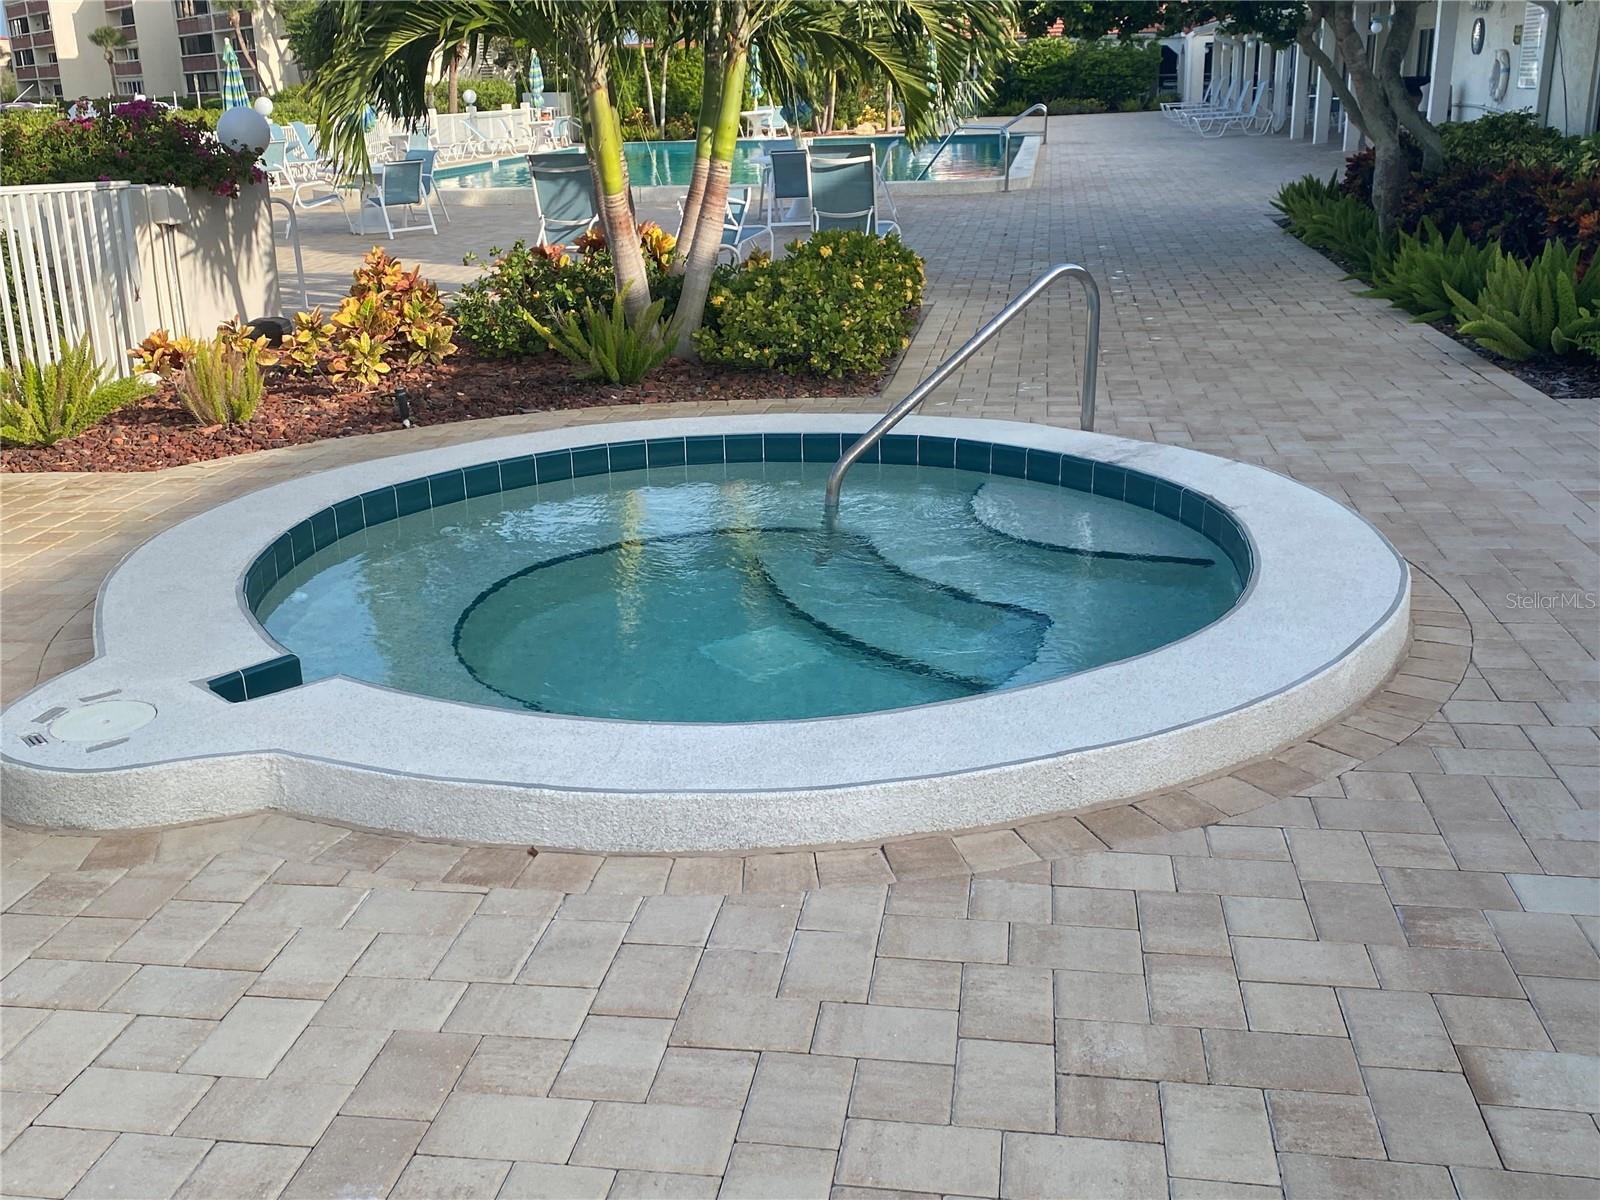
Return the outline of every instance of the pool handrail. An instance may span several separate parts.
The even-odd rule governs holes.
[[[1053,265],[1013,299],[918,384],[839,457],[830,472],[826,483],[824,509],[825,521],[831,525],[836,517],[841,487],[848,470],[902,420],[918,408],[930,393],[964,364],[976,352],[1056,280],[1067,275],[1078,280],[1084,290],[1087,307],[1087,328],[1080,394],[1080,428],[1088,432],[1094,428],[1098,348],[1101,310],[1099,288],[1090,271],[1074,262]]]
[[[1012,127],[1026,117],[1037,114],[1046,117],[1042,135],[1043,143],[1048,143],[1048,106],[1043,102],[1037,102],[1000,125],[966,123],[957,125],[946,134],[933,154],[915,177],[916,182],[925,180],[933,163],[956,135],[965,132],[995,132],[1001,139],[1006,160],[1005,169],[1005,190],[1009,191],[1010,160],[1009,147]]]

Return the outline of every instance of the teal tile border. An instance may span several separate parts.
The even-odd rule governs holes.
[[[860,435],[849,433],[738,433],[606,443],[504,459],[382,487],[324,509],[291,528],[255,559],[245,575],[244,595],[252,614],[280,579],[313,554],[340,539],[406,515],[476,497],[587,476],[651,468],[779,462],[830,463]],[[1233,515],[1201,494],[1161,478],[1110,463],[1052,451],[937,436],[889,434],[860,461],[947,467],[1035,481],[1130,503],[1182,523],[1217,544],[1233,564],[1246,586],[1253,572],[1253,554],[1248,537]]]
[[[212,692],[231,703],[242,702],[300,686],[303,682],[301,663],[295,654],[286,654],[211,679],[206,682]]]

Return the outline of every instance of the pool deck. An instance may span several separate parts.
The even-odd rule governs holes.
[[[1106,298],[1099,428],[1231,456],[1288,474],[1361,511],[1414,565],[1413,657],[1370,707],[1319,739],[1182,794],[1039,828],[823,853],[681,860],[550,855],[387,838],[275,815],[105,838],[3,833],[4,1188],[14,1195],[579,1196],[931,1195],[1593,1197],[1600,1189],[1600,821],[1595,401],[1552,401],[1342,281],[1337,267],[1274,229],[1267,199],[1282,180],[1337,166],[1336,153],[1278,139],[1199,140],[1153,115],[1056,118],[1039,186],[1007,197],[915,197],[900,204],[907,238],[928,260],[931,310],[890,391],[901,393],[1048,263],[1075,258],[1098,274]],[[223,498],[332,465],[495,434],[641,416],[882,407],[840,402],[590,410],[384,434],[145,475],[2,478],[6,698],[84,658],[95,587],[111,565],[148,535]],[[934,399],[930,412],[1075,424],[1080,305],[1065,288],[1040,301]],[[398,238],[393,249],[449,281],[462,251],[515,237],[518,223]],[[308,269],[338,288],[364,246],[323,213],[307,218]]]

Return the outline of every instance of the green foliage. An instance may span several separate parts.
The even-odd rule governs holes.
[[[254,152],[225,148],[201,122],[172,115],[151,101],[131,101],[113,105],[107,114],[94,120],[70,121],[37,112],[0,115],[0,183],[7,186],[116,180],[204,189],[220,196],[237,196],[242,185],[262,180]]]
[[[1413,314],[1416,321],[1437,321],[1450,316],[1454,308],[1448,288],[1463,296],[1477,297],[1483,289],[1486,276],[1499,249],[1496,244],[1473,244],[1459,225],[1447,240],[1431,220],[1424,219],[1421,235],[1400,233],[1395,255],[1377,269],[1373,288],[1363,295],[1386,299]]]
[[[298,65],[304,78],[312,78],[331,55],[333,40],[337,30],[337,18],[332,0],[273,0],[273,7],[281,20],[290,55]],[[297,115],[293,119],[304,119]]]
[[[269,120],[281,126],[297,120],[311,124],[315,123],[316,115],[307,86],[302,84],[284,86],[272,95],[273,110]]]
[[[1272,204],[1286,215],[1290,232],[1308,244],[1325,251],[1349,266],[1353,274],[1364,280],[1372,280],[1390,257],[1390,246],[1379,234],[1376,214],[1367,204],[1340,191],[1336,175],[1325,184],[1309,175],[1282,188]]]
[[[676,334],[662,318],[665,301],[655,300],[631,327],[626,318],[622,293],[614,297],[608,310],[586,302],[581,313],[569,311],[559,315],[551,327],[534,320],[533,326],[551,348],[579,367],[584,378],[603,379],[612,384],[634,384],[670,357]]]
[[[256,346],[248,344],[241,346],[220,338],[197,342],[189,353],[177,383],[177,395],[184,408],[200,423],[208,426],[242,424],[252,417],[262,397],[264,380]]]
[[[1092,98],[1082,99],[1055,98],[1048,101],[1048,115],[1088,115],[1105,113],[1109,108],[1104,101]],[[1138,105],[1140,101],[1132,100],[1128,102]]]
[[[1444,124],[1439,129],[1447,160],[1453,164],[1464,164],[1498,169],[1510,162],[1528,166],[1548,166],[1572,169],[1578,167],[1584,152],[1586,139],[1567,135],[1545,123],[1531,109],[1498,113],[1487,113],[1473,120]]]
[[[1040,37],[1022,43],[1015,58],[1005,67],[996,89],[994,112],[1019,111],[1029,104],[1054,97],[1099,101],[1108,108],[1117,108],[1131,100],[1145,101],[1155,93],[1160,67],[1160,46],[1154,43],[1139,45]]]
[[[1447,286],[1460,331],[1501,356],[1519,361],[1549,353],[1561,355],[1571,352],[1600,330],[1600,273],[1592,269],[1580,275],[1579,252],[1552,240],[1530,265],[1497,249],[1480,293],[1475,300]]]
[[[349,380],[363,387],[374,387],[402,356],[407,363],[437,365],[456,352],[456,322],[447,312],[435,285],[421,276],[420,269],[406,270],[399,261],[379,247],[372,247],[353,274],[351,290],[331,317],[327,343],[334,353],[329,365],[330,378],[337,383]],[[320,310],[297,319],[296,335],[288,356],[297,367],[303,364],[295,354],[303,333],[314,334],[322,328]]]
[[[470,89],[476,93],[476,107],[480,112],[498,109],[502,104],[520,105],[522,91],[526,84],[526,76],[516,82],[496,77],[470,77],[463,74],[458,77],[458,110],[464,112],[466,108],[464,93]],[[430,96],[433,107],[441,112],[447,112],[449,108],[449,90],[448,79],[443,79],[433,85]]]
[[[695,342],[704,360],[740,366],[771,368],[791,374],[848,375],[880,371],[890,357],[906,347],[925,283],[922,260],[895,236],[883,238],[853,231],[825,231],[790,245],[783,260],[753,260],[741,268],[720,268],[713,281],[705,326],[695,334]]]
[[[549,344],[537,329],[557,323],[562,315],[591,304],[609,304],[615,293],[615,282],[608,258],[587,257],[574,260],[557,247],[531,246],[519,239],[507,252],[491,246],[492,260],[480,276],[464,285],[455,296],[452,311],[461,335],[480,355],[502,357],[541,353]]]
[[[108,379],[106,370],[96,362],[87,334],[76,345],[62,349],[60,361],[42,366],[28,360],[18,369],[0,371],[0,442],[9,445],[54,445],[57,441],[78,435],[118,409],[149,394],[154,389],[137,378]]]

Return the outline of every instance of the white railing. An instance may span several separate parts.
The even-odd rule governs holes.
[[[145,301],[132,185],[125,183],[85,183],[0,188],[0,335],[0,361],[13,368],[26,359],[42,363],[58,360],[61,349],[88,335],[97,360],[121,374],[127,370],[127,350],[156,325]]]

